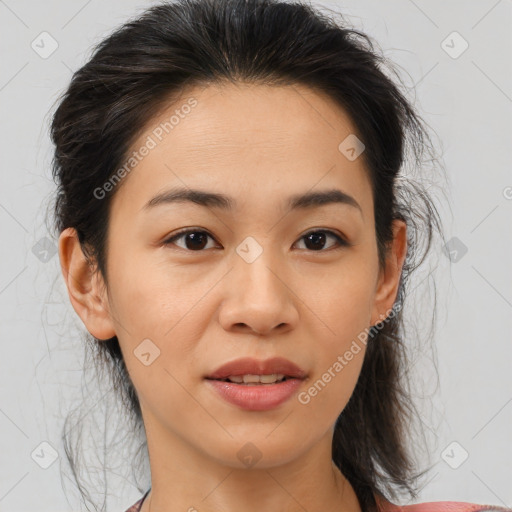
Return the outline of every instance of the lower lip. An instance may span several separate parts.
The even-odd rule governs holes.
[[[228,402],[246,410],[259,411],[269,410],[278,406],[288,400],[297,390],[301,385],[303,381],[299,379],[294,378],[273,384],[262,384],[248,385],[209,379],[205,380]]]

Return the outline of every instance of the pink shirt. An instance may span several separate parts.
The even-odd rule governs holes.
[[[446,501],[428,502],[418,504],[403,506],[395,505],[378,497],[376,499],[379,512],[512,512],[512,508],[508,508],[494,505],[478,504],[463,502]],[[127,512],[139,512],[143,502],[149,492],[149,489],[142,498],[125,511]]]

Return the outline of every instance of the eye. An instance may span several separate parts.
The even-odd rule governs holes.
[[[195,251],[199,252],[207,247],[207,238],[214,239],[208,232],[195,228],[190,229],[184,229],[163,242],[166,246],[173,244],[185,250]],[[306,240],[307,249],[317,252],[325,252],[323,245],[326,243],[326,240],[329,236],[335,240],[340,247],[351,245],[340,236],[329,230],[316,230],[308,232],[298,240]],[[184,239],[184,246],[175,243],[174,241]],[[332,248],[332,246],[327,248]]]
[[[183,230],[176,234],[171,237],[164,242],[165,245],[173,244],[175,240],[184,239],[185,241],[185,247],[178,245],[180,247],[186,250],[196,251],[200,251],[205,248],[206,244],[207,237],[214,239],[205,231],[193,228],[192,229]]]
[[[340,236],[333,232],[329,230],[318,230],[314,231],[311,231],[302,236],[299,240],[306,240],[306,244],[310,250],[318,252],[326,252],[322,250],[324,245],[328,236],[330,236],[335,239],[339,246],[349,246],[350,244]]]

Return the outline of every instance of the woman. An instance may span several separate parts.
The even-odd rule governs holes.
[[[93,338],[93,346],[111,372],[137,426],[144,426],[151,471],[151,488],[128,511],[215,510],[336,510],[348,512],[401,511],[393,502],[403,490],[414,499],[417,479],[428,470],[417,472],[406,444],[413,409],[404,378],[407,340],[402,338],[402,310],[407,279],[419,264],[418,247],[441,229],[438,214],[427,191],[401,173],[408,154],[417,166],[434,154],[426,129],[410,104],[380,66],[385,61],[372,48],[369,38],[336,22],[305,4],[263,0],[184,0],[153,7],[103,40],[88,63],[76,72],[53,117],[54,172],[59,188],[55,210],[61,266],[72,305]],[[408,506],[404,510],[501,510],[490,505],[443,503]]]

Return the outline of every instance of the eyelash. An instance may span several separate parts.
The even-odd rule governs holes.
[[[334,237],[338,243],[338,247],[331,248],[325,249],[321,249],[317,251],[309,250],[309,252],[313,252],[317,253],[324,252],[350,246],[351,244],[344,239],[339,235],[331,230],[325,229],[319,229],[315,230],[311,230],[298,239],[300,240],[313,233],[326,233]],[[163,242],[164,245],[172,245],[174,241],[182,237],[187,234],[192,233],[201,233],[205,234],[213,239],[215,238],[206,231],[202,229],[194,228],[187,228],[178,232]],[[180,247],[178,248],[188,252],[204,252],[205,249],[195,251]]]

